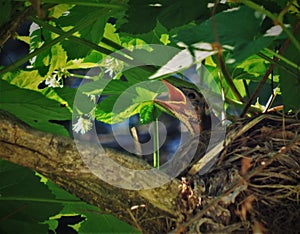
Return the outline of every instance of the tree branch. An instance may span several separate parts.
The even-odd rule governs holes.
[[[178,193],[178,187],[179,183],[176,179],[159,188],[146,190],[131,191],[115,187],[101,180],[90,171],[83,161],[72,139],[62,137],[34,130],[6,112],[0,111],[0,157],[11,162],[27,167],[40,173],[71,193],[77,196],[83,200],[100,208],[106,212],[113,214],[122,220],[136,227],[142,227],[142,231],[148,233],[165,233],[168,222],[176,217],[176,197]],[[138,170],[150,168],[150,166],[143,161],[131,155],[105,148],[107,156],[123,166]],[[130,208],[133,206],[142,204],[146,205],[146,211],[142,220],[137,217],[133,220]],[[97,150],[94,145],[87,145],[86,150],[93,156]],[[97,164],[97,160],[94,159],[88,163]],[[114,171],[117,177],[119,171]],[[135,178],[141,183],[141,178]]]

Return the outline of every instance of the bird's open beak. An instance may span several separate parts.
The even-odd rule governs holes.
[[[201,130],[201,126],[199,116],[191,102],[188,100],[181,90],[164,80],[161,81],[166,85],[168,92],[169,100],[165,100],[155,99],[154,101],[161,106],[165,108],[169,111],[185,125],[189,131],[191,135],[199,135]]]

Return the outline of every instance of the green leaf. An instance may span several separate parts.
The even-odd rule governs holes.
[[[79,230],[79,234],[94,233],[125,233],[123,234],[130,233],[130,234],[137,233],[141,233],[133,227],[122,221],[110,215],[101,214],[93,214],[93,209],[86,207],[88,211],[83,215],[86,217],[86,221],[84,221],[81,225]]]
[[[233,79],[247,79],[256,81],[260,81],[263,76],[267,70],[269,65],[269,62],[268,62],[262,58],[257,55],[252,55],[245,60],[237,66],[235,68],[233,71],[232,76]]]
[[[178,73],[189,68],[194,64],[200,62],[206,58],[217,53],[217,51],[216,50],[212,50],[211,45],[207,43],[198,43],[193,45],[194,49],[195,47],[194,55],[191,54],[189,49],[179,50],[176,51],[177,53],[172,59],[168,60],[166,64],[159,69],[155,74],[150,77],[152,79],[160,77],[163,77],[170,74]],[[165,56],[160,56],[163,57]]]
[[[138,233],[136,229],[125,223],[119,220],[115,217],[111,215],[105,214],[98,208],[94,206],[88,204],[82,201],[78,198],[64,190],[60,188],[56,185],[50,181],[47,181],[47,185],[54,195],[55,195],[56,199],[69,202],[63,203],[64,207],[59,214],[52,218],[52,222],[54,219],[58,219],[62,216],[79,215],[85,217],[85,220],[80,223],[79,233]]]
[[[73,7],[72,5],[68,4],[58,4],[51,8],[51,12],[50,10],[48,17],[50,18],[54,18],[56,19],[62,16],[71,8]]]
[[[152,73],[140,67],[135,67],[135,68],[124,71],[123,74],[126,77],[127,81],[117,80],[113,80],[102,78],[98,80],[91,82],[87,82],[81,85],[78,89],[78,90],[84,94],[93,95],[117,95],[121,93],[129,87],[143,81],[146,81],[151,74]]]
[[[10,83],[10,84],[15,85],[21,88],[24,88],[34,90],[38,90],[38,85],[45,79],[39,75],[38,70],[28,71],[24,71],[20,70],[18,71],[5,73],[5,74],[1,76],[1,79],[5,80]]]
[[[53,72],[54,71],[60,68],[64,68],[66,65],[67,59],[67,55],[66,53],[60,44],[57,44],[53,46],[52,45],[51,50],[50,65],[48,73],[48,75],[51,75]]]
[[[138,46],[132,51],[131,55],[134,59],[134,61],[138,61],[139,63],[148,65],[161,66],[165,65],[168,61],[180,51],[179,49],[174,47],[161,45],[146,45],[139,48]],[[154,70],[150,70],[149,72],[154,72]],[[170,67],[171,70],[174,67]]]
[[[141,124],[147,124],[153,122],[161,113],[161,111],[157,108],[156,108],[154,103],[152,102],[148,102],[150,103],[144,103],[147,105],[143,105],[140,109],[139,115]],[[155,114],[154,112],[155,110]]]
[[[92,111],[95,106],[94,102],[91,99],[88,95],[78,92],[76,93],[75,102],[73,106],[73,109],[75,109],[80,112],[77,114],[88,114]]]
[[[210,17],[211,13],[207,6],[211,1],[209,0],[201,0],[203,1],[195,0],[179,0],[175,1],[166,1],[171,4],[166,7],[161,13],[158,18],[159,22],[168,29],[171,29],[188,23],[194,20],[198,20],[197,21],[206,19]]]
[[[57,101],[51,100],[47,98],[39,92],[19,88],[16,86],[8,84],[5,80],[0,80],[0,88],[1,92],[0,109],[7,111],[14,115],[32,127],[40,130],[60,135],[69,136],[69,134],[66,129],[62,126],[57,124],[51,123],[50,120],[71,120],[71,114],[68,108]]]
[[[279,0],[281,1],[275,0],[251,0],[254,2],[262,6],[266,9],[267,9],[272,12],[278,12],[278,14],[281,10],[282,9],[287,6],[288,3],[292,1],[288,0]]]
[[[32,23],[30,27],[29,33],[30,37],[30,51],[33,51],[39,48],[44,44],[52,40],[53,40],[53,36],[49,30],[43,29],[38,25],[34,23]],[[35,68],[38,69],[41,76],[45,76],[47,74],[49,65],[50,65],[51,48],[48,49],[40,53],[32,59],[30,61],[31,65]]]
[[[146,33],[142,34],[135,34],[135,38],[136,37],[141,39],[147,43],[152,44],[160,44],[162,43],[161,39],[162,35],[166,35],[168,34],[168,30],[159,22],[157,22],[156,26],[150,31]]]
[[[155,27],[159,13],[162,11],[162,7],[158,5],[157,6],[155,6],[154,2],[150,0],[146,0],[142,1],[138,0],[129,0],[128,5],[130,6],[129,7],[126,13],[126,18],[128,18],[128,22],[122,25],[121,28],[122,31],[130,33],[135,34],[145,33],[150,31]],[[162,1],[158,1],[159,5]]]
[[[40,182],[40,178],[36,176],[34,172],[30,170],[14,164],[1,160],[0,161],[0,206],[1,206],[0,213],[0,232],[3,233],[48,233],[48,225],[43,223],[45,221],[50,217],[60,212],[62,205],[58,202],[55,201],[55,197],[47,187],[47,186]]]
[[[108,13],[107,9],[100,8],[96,8],[86,7],[77,5],[71,9],[70,8],[69,14],[61,17],[56,20],[55,21],[57,25],[63,28],[68,28],[73,27],[80,24],[93,14],[94,16],[97,12],[98,18],[95,17],[95,21],[83,29],[78,32],[76,36],[97,44],[100,42],[103,36],[104,30],[108,17]],[[82,58],[91,52],[91,48],[83,44],[75,44],[68,40],[62,42],[63,47],[67,52],[69,59],[73,59]]]
[[[110,96],[105,99],[98,104],[96,109],[95,114],[96,119],[105,123],[112,124],[119,123],[138,113],[139,112],[138,108],[138,104],[131,102],[133,101],[129,100],[135,97],[131,94],[126,92],[127,95],[126,99],[122,99],[117,96]],[[119,99],[119,105],[114,106]],[[123,94],[125,94],[124,91]]]
[[[279,70],[280,78],[280,88],[282,95],[284,106],[285,111],[287,111],[292,110],[296,112],[300,109],[300,101],[299,103],[300,97],[299,91],[300,89],[300,72],[298,67],[298,71],[295,71],[294,74],[298,74],[298,76],[293,75],[285,70],[281,69]],[[299,53],[295,52],[297,50],[294,45],[293,43],[290,43],[287,49],[285,50],[283,55],[288,58],[289,58],[289,60],[297,64],[300,64],[300,58]],[[299,42],[300,39],[300,30],[298,29],[295,36]]]
[[[71,108],[73,104],[74,96],[76,91],[75,89],[71,90],[67,87],[59,88],[54,89],[52,88],[39,89],[38,86],[40,83],[44,81],[44,78],[40,76],[37,70],[29,71],[25,71],[19,70],[21,71],[11,72],[5,73],[1,78],[6,81],[13,85],[15,85],[21,88],[33,90],[39,92],[40,92],[46,97],[61,103],[61,105],[66,106],[71,112]]]
[[[77,89],[65,87],[61,88],[58,88],[54,89],[54,92],[61,98],[66,102],[68,103],[67,106],[71,108],[73,107],[73,104],[75,96],[77,92]],[[63,102],[62,104],[64,104]]]
[[[280,35],[281,31],[278,27],[273,30],[273,34],[266,32],[265,35],[261,33],[261,26],[264,16],[245,6],[241,6],[241,7],[228,10],[215,15],[213,19],[211,18],[197,26],[185,29],[179,31],[176,40],[183,42],[188,45],[194,44],[200,42],[205,42],[212,43],[218,40],[224,49],[228,50],[232,54],[226,58],[226,62],[230,64],[235,64],[245,60],[248,57],[258,52],[262,49],[270,45]],[[218,39],[214,38],[217,33]]]
[[[137,34],[146,33],[154,29],[158,21],[168,30],[188,23],[197,20],[197,21],[206,19],[211,16],[211,13],[207,7],[207,5],[212,1],[208,0],[201,1],[195,0],[180,0],[174,1],[166,0],[154,1],[148,0],[144,1],[134,0],[130,0],[128,3],[129,7],[126,13],[127,22],[121,26],[121,30],[128,33]]]
[[[6,73],[2,75],[2,79],[9,81],[9,83],[14,84],[20,87],[34,90],[38,90],[38,85],[47,78],[42,75],[40,75],[40,70],[24,71],[19,71]],[[67,61],[66,53],[59,44],[55,44],[50,50],[49,53],[46,57],[50,64],[47,68],[47,70],[41,69],[46,73],[44,74],[52,75],[53,71],[57,70],[60,68],[64,68],[66,65],[66,59]]]
[[[145,106],[151,104],[155,97],[161,93],[166,91],[166,87],[164,86],[162,82],[156,81],[143,81],[143,79],[148,79],[148,76],[142,76],[149,73],[141,70],[142,69],[135,68],[124,73],[128,81],[125,82],[120,80],[119,81],[115,80],[111,81],[105,88],[102,94],[109,95],[98,104],[95,113],[96,119],[103,122],[111,124],[118,123],[123,121],[136,114],[140,113],[140,110]]]
[[[106,38],[107,38],[111,41],[117,44],[121,45],[121,41],[119,35],[116,31],[117,31],[116,26],[109,23],[108,22],[105,26],[104,32],[103,36]],[[101,42],[100,45],[101,46],[105,48],[111,49],[111,47],[106,45],[106,44]]]
[[[58,227],[59,223],[57,220],[53,220],[51,219],[45,222],[46,223],[47,223],[49,227],[49,230],[53,231],[55,234],[55,229]]]
[[[83,62],[86,63],[99,63],[101,60],[102,62],[103,56],[100,52],[96,51],[92,50],[94,51],[89,52],[91,53],[89,54],[85,57]]]
[[[150,82],[146,82],[148,83],[142,83],[141,86],[134,87],[137,94],[137,96],[133,101],[136,103],[142,103],[150,100],[154,100],[154,98],[159,94],[156,92],[154,92],[149,89],[148,85],[150,85]],[[157,87],[157,91],[161,89],[161,87]],[[152,85],[155,83],[151,83]],[[156,83],[159,84],[159,82]]]
[[[12,5],[11,0],[1,0],[0,3],[0,16],[1,14],[0,21],[0,26],[1,26],[5,23],[10,20],[11,15],[12,11]]]

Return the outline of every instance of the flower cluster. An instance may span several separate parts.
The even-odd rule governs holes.
[[[54,88],[58,87],[62,88],[63,87],[63,83],[61,78],[56,78],[58,77],[54,75],[50,76],[50,74],[46,79],[45,83],[48,87],[52,87]]]
[[[48,87],[52,87],[54,88],[58,87],[62,88],[63,86],[63,80],[68,77],[70,76],[70,74],[67,70],[63,68],[58,68],[60,69],[56,70],[50,75],[46,78],[45,83]]]
[[[109,74],[110,77],[112,77],[122,71],[124,65],[123,62],[115,58],[113,58],[108,56],[104,61],[104,65],[105,71],[104,72]]]
[[[92,129],[93,124],[91,119],[89,118],[85,118],[81,116],[78,119],[77,123],[73,124],[73,131],[76,131],[74,132],[79,133],[83,135],[84,134]]]
[[[79,114],[79,116],[76,123],[74,124],[72,129],[77,133],[79,133],[83,135],[92,129],[94,120],[95,120],[95,108],[93,108],[89,113],[85,114]],[[95,95],[88,95],[91,99],[92,103],[94,101],[92,100],[97,98],[96,97]]]

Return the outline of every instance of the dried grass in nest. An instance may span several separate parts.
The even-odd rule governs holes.
[[[223,150],[217,163],[210,172],[199,178],[193,178],[198,182],[194,192],[202,200],[191,216],[186,218],[185,222],[177,227],[177,233],[228,233],[232,232],[269,233],[300,233],[300,183],[300,120],[295,116],[290,116],[278,114],[267,114],[259,117],[259,121],[253,120],[242,120],[237,122],[231,127],[228,135],[231,143]],[[237,137],[235,137],[242,129],[244,133]]]

